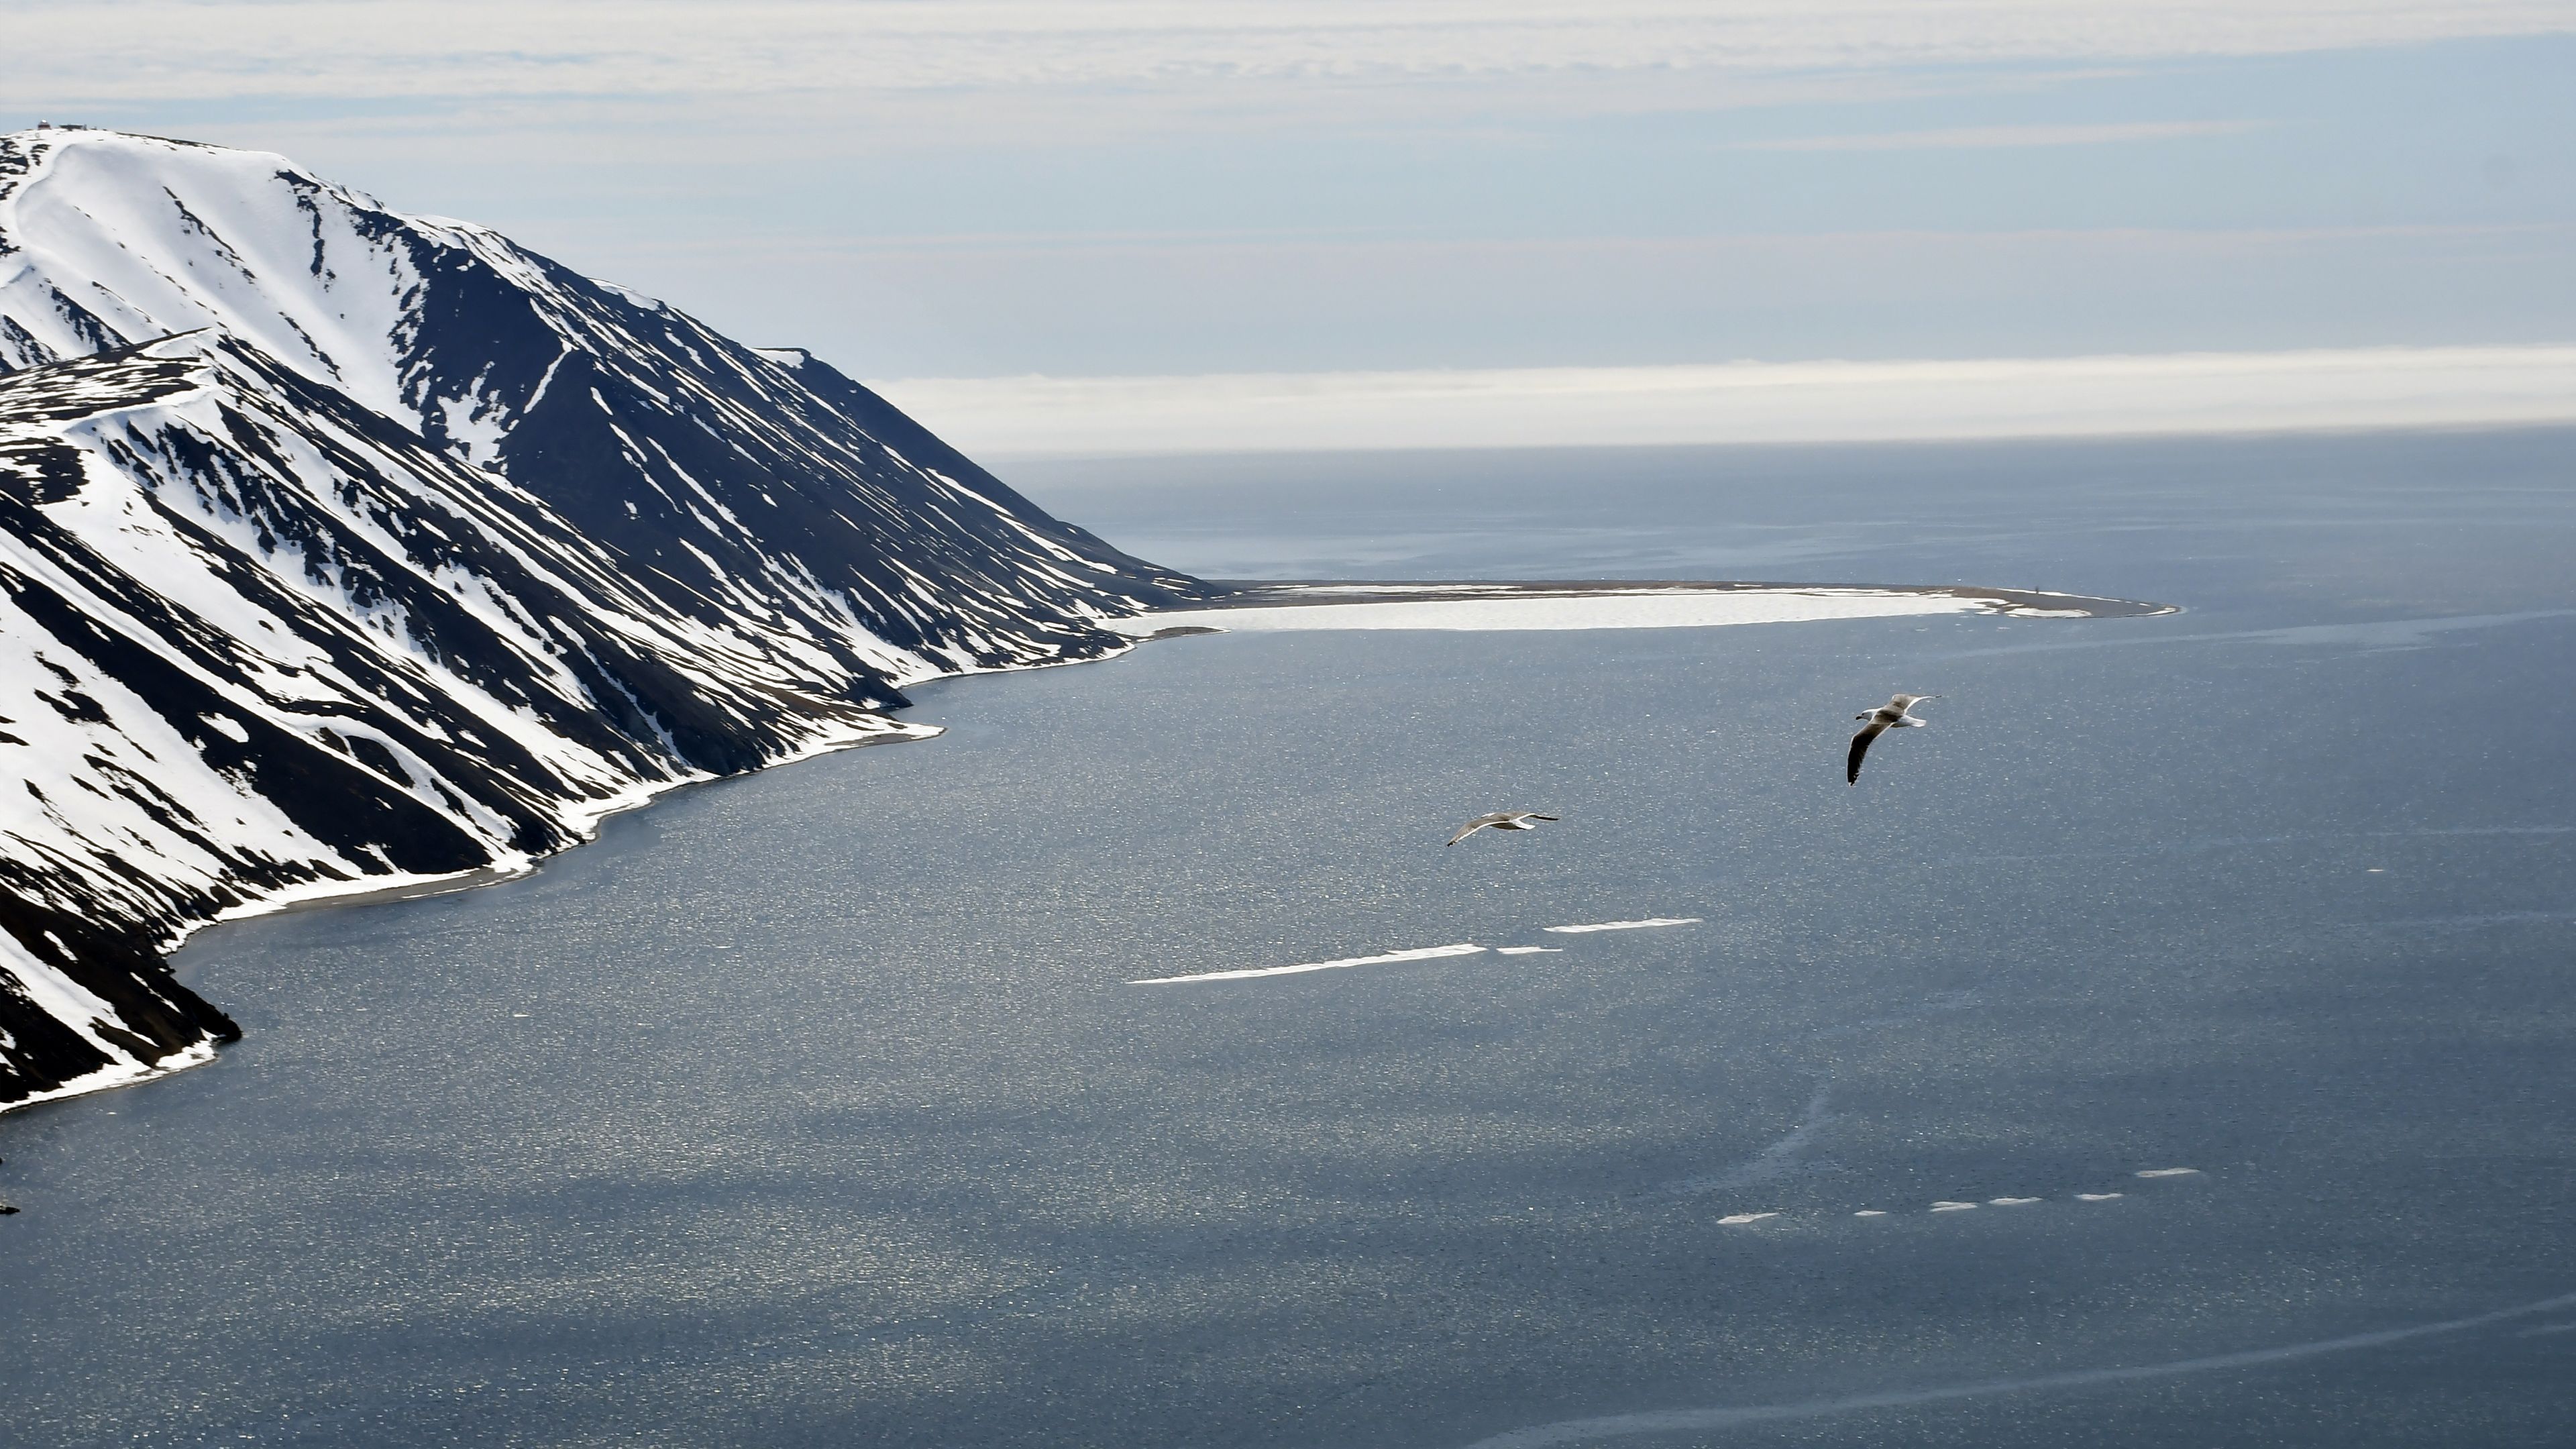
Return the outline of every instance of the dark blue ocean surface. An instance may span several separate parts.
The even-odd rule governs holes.
[[[431,900],[283,916],[208,932],[182,966],[249,1034],[215,1064],[167,1081],[2,1117],[0,1438],[14,1445],[1538,1445],[2565,1445],[2576,1436],[2576,787],[2565,716],[2576,666],[2576,434],[2520,434],[1825,450],[1458,454],[1023,466],[1014,481],[1126,547],[1203,574],[1298,577],[1718,577],[2036,587],[2173,602],[2183,614],[2118,620],[1903,619],[1661,632],[1236,634],[1161,641],[1114,662],[923,689],[939,740],[863,750],[670,797],[520,882]],[[1552,946],[1222,983],[1134,987],[1129,980],[1457,944]],[[1849,717],[1899,689],[1943,695],[1845,786]],[[1538,832],[1440,844],[1469,815],[1510,805],[1564,815]],[[1570,935],[1547,926],[1659,917],[1696,924]]]

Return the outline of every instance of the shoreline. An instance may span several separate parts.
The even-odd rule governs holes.
[[[186,984],[176,958],[208,929],[299,912],[385,904],[464,892],[531,876],[546,862],[596,841],[607,820],[646,808],[682,790],[732,780],[848,750],[935,738],[943,730],[880,716],[895,727],[867,730],[846,738],[830,738],[745,771],[728,774],[702,774],[631,788],[596,804],[601,808],[566,819],[576,838],[551,851],[450,874],[390,879],[381,876],[309,883],[246,902],[186,927],[157,947],[173,977]],[[117,1064],[30,1095],[0,1103],[0,1119],[30,1108],[154,1082],[218,1060],[226,1043],[210,1036],[149,1064]],[[975,675],[1007,673],[1115,658],[1129,652],[1138,640],[1089,660],[1068,660],[996,670],[969,670],[906,681],[901,688]]]
[[[1810,596],[1950,598],[1987,606],[1985,613],[2010,617],[2083,618],[2148,617],[2182,612],[2180,606],[2062,593],[1952,585],[1898,586],[1678,580],[1446,580],[1422,581],[1290,580],[1210,580],[1225,593],[1193,606],[1094,622],[1120,642],[1102,654],[993,669],[967,669],[896,682],[901,689],[965,678],[1107,662],[1153,640],[1231,632],[1218,623],[1166,622],[1239,610],[1323,610],[1339,606],[1500,603],[1518,601]],[[184,929],[159,947],[177,977],[177,956],[209,928],[288,913],[378,905],[459,893],[528,877],[549,860],[596,841],[607,819],[643,809],[685,789],[738,779],[847,750],[935,738],[943,729],[877,715],[890,726],[821,738],[811,746],[747,770],[639,784],[566,819],[576,838],[555,850],[446,875],[310,883],[234,907]],[[220,1059],[222,1043],[208,1038],[146,1065],[121,1064],[0,1105],[0,1118],[24,1109],[149,1083]]]
[[[885,726],[838,737],[828,734],[810,746],[746,770],[727,774],[699,774],[649,785],[641,783],[566,819],[576,838],[549,852],[451,874],[389,879],[382,876],[305,884],[238,905],[186,928],[157,947],[175,977],[186,983],[176,958],[210,928],[298,912],[384,904],[464,892],[527,877],[553,859],[595,842],[608,819],[643,810],[683,790],[730,781],[850,750],[936,738],[945,728],[878,715]],[[0,1104],[0,1120],[21,1110],[146,1084],[219,1060],[224,1042],[209,1037],[150,1064],[113,1064],[93,1074]],[[992,668],[970,668],[893,681],[902,690],[960,679],[1011,674],[1105,662],[1123,657],[1152,636],[1132,636],[1110,626],[1117,621],[1095,620],[1115,644],[1098,655]],[[1212,633],[1216,630],[1186,629],[1182,633]]]

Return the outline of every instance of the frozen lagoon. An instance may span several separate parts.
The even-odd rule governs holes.
[[[1285,583],[1257,585],[1210,605],[1113,621],[1112,627],[1142,638],[1200,627],[1229,632],[1337,632],[1354,630],[1537,631],[1717,627],[1891,617],[1989,614],[2020,618],[2133,617],[2175,612],[2174,607],[2128,601],[1957,587],[1907,588],[1719,583],[1504,583],[1470,581],[1450,583]]]

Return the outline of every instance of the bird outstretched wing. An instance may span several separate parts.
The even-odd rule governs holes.
[[[1561,817],[1533,812],[1507,811],[1492,813],[1475,818],[1462,827],[1446,844],[1452,845],[1481,829],[1496,828],[1523,830],[1530,828],[1525,822],[1533,820],[1556,822]]]
[[[1498,824],[1511,817],[1506,814],[1497,813],[1480,816],[1466,823],[1446,844],[1452,846],[1478,831]]]
[[[1852,737],[1847,760],[1847,784],[1856,785],[1864,757],[1870,745],[1888,726],[1880,721],[1874,720]]]

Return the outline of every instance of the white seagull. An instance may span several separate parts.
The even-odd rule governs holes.
[[[1909,712],[1918,703],[1939,696],[1900,694],[1893,695],[1888,704],[1855,716],[1867,724],[1851,738],[1847,763],[1847,783],[1856,785],[1863,759],[1871,744],[1878,736],[1890,728],[1921,727],[1928,722],[1911,716]]]
[[[1477,817],[1463,826],[1447,843],[1452,846],[1480,830],[1489,828],[1508,831],[1522,831],[1534,829],[1533,821],[1557,821],[1560,817],[1540,813],[1515,811],[1491,813]]]

